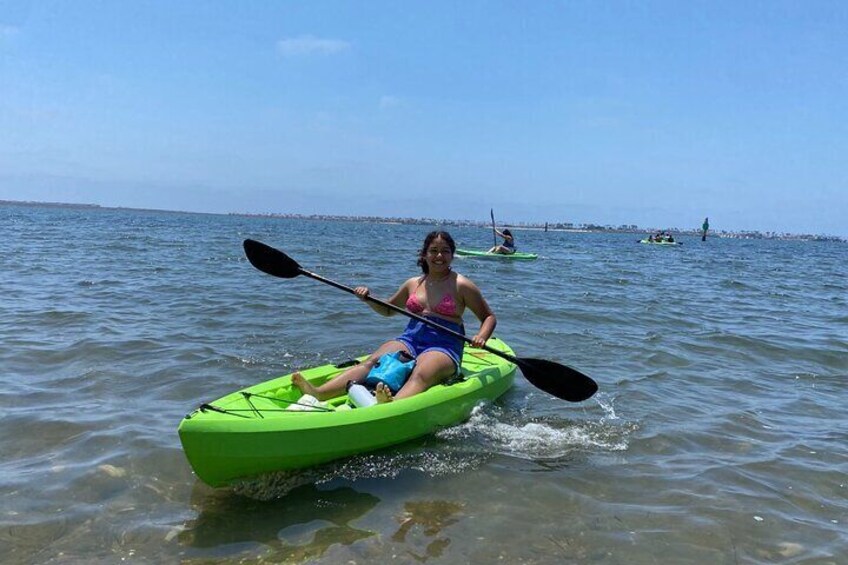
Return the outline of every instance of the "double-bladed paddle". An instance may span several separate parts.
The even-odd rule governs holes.
[[[554,396],[572,402],[579,402],[589,398],[598,390],[598,385],[591,378],[572,368],[545,359],[518,358],[484,345],[482,349],[505,359],[517,365],[526,379],[536,387]],[[255,240],[246,239],[243,244],[247,258],[254,267],[267,274],[282,278],[294,278],[303,275],[355,295],[354,289],[325,278],[302,268],[296,261],[281,251]],[[473,341],[468,337],[387,302],[368,296],[367,300],[372,301],[403,315],[415,319],[436,329],[459,338],[468,343]]]
[[[490,214],[492,223],[494,247],[498,246],[497,238],[497,234],[495,220],[493,212],[493,208],[490,208]]]

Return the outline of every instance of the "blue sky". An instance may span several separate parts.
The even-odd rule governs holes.
[[[708,216],[714,229],[848,234],[848,2],[472,2],[107,2],[0,2],[0,199],[74,202],[194,211],[352,214],[487,220],[490,207],[502,221],[583,222],[695,228]]]

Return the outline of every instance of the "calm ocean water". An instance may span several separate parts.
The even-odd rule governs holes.
[[[384,298],[416,270],[414,254],[429,226],[307,221],[142,211],[0,206],[0,411],[0,559],[2,563],[224,562],[431,563],[848,563],[848,293],[848,247],[845,243],[684,239],[679,248],[638,245],[635,236],[517,231],[519,249],[541,254],[536,262],[515,264],[457,258],[454,266],[480,286],[499,318],[497,332],[520,356],[546,358],[576,367],[600,382],[600,393],[582,404],[570,404],[541,393],[523,379],[497,404],[479,408],[470,421],[414,443],[300,474],[270,476],[218,491],[197,482],[182,453],[176,431],[181,418],[197,405],[244,386],[298,369],[361,355],[400,331],[406,320],[380,317],[350,295],[303,277],[285,282],[253,270],[242,254],[241,241],[248,236],[284,250],[306,268],[347,285],[366,284]],[[449,229],[462,247],[490,246],[491,231],[471,227]]]

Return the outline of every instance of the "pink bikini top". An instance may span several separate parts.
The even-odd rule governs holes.
[[[433,308],[432,312],[445,316],[452,317],[457,317],[457,305],[453,297],[448,293],[443,298],[438,305]],[[406,302],[406,309],[413,313],[418,314],[424,311],[425,307],[418,298],[416,291],[413,291]]]

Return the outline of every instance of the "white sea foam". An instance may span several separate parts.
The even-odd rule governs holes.
[[[567,456],[581,449],[592,448],[608,451],[619,451],[627,448],[627,443],[617,428],[593,422],[575,422],[551,420],[510,420],[510,416],[490,407],[478,406],[474,410],[470,419],[465,423],[438,433],[439,438],[454,440],[473,438],[481,448],[504,455],[529,459],[551,459]]]

